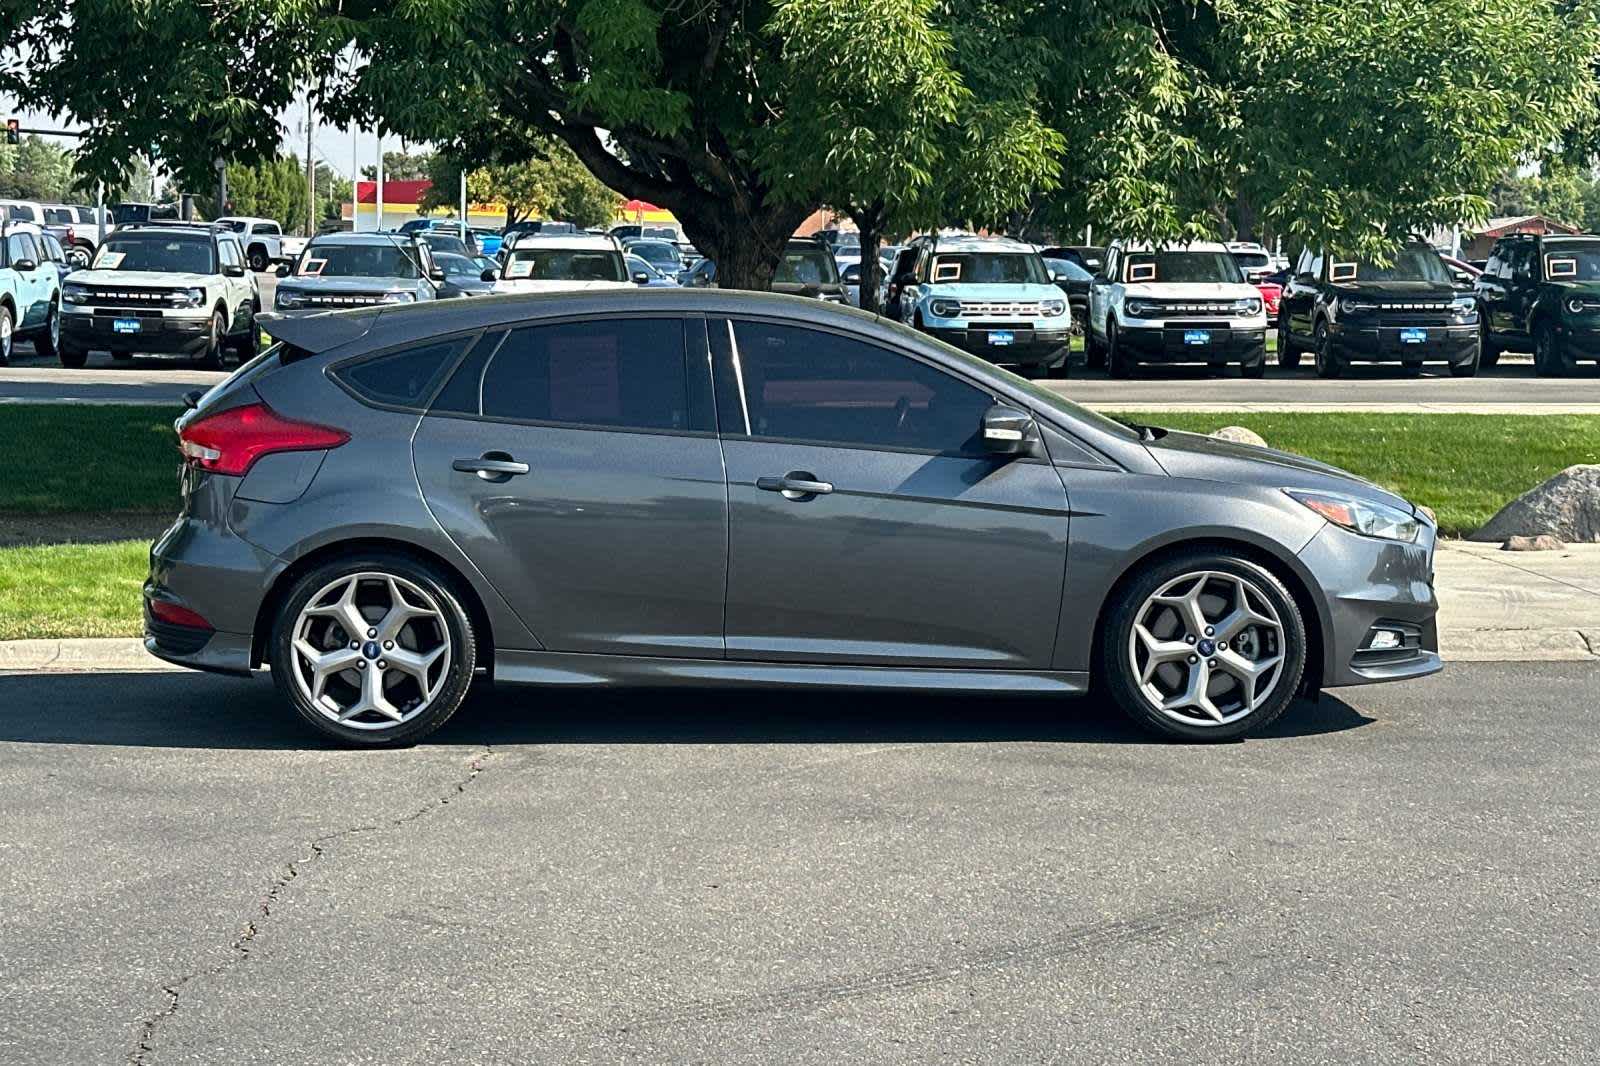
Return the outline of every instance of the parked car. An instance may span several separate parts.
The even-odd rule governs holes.
[[[434,252],[433,257],[435,268],[443,273],[443,280],[439,283],[437,294],[440,298],[465,297],[483,295],[493,292],[496,271],[493,261],[483,258],[473,258],[450,252]]]
[[[434,227],[412,233],[414,239],[427,245],[434,254],[452,254],[471,259],[478,254],[474,243],[463,240],[459,233],[459,227],[452,229],[441,227]]]
[[[10,200],[0,199],[0,217],[13,222],[26,222],[42,228],[48,225],[43,205],[36,201]]]
[[[502,268],[495,292],[528,292],[575,291],[612,288],[635,288],[635,283],[627,269],[620,243],[614,237],[585,234],[519,235],[509,250],[502,249]]]
[[[91,350],[109,350],[115,359],[128,359],[135,351],[197,357],[204,366],[219,369],[230,352],[244,362],[255,355],[257,346],[256,316],[261,309],[256,278],[247,272],[243,248],[236,233],[225,227],[207,223],[154,222],[122,224],[106,238],[88,269],[74,272],[62,287],[62,332],[59,359],[64,366],[81,368]]]
[[[857,261],[841,266],[840,271],[841,282],[844,288],[846,298],[845,302],[848,306],[861,307],[861,262]]]
[[[611,226],[607,232],[609,236],[613,237],[620,241],[642,238],[656,239],[677,242],[683,239],[677,227],[664,224],[643,224],[623,223]]]
[[[51,230],[44,230],[39,236],[39,244],[41,255],[41,262],[47,263],[56,271],[59,281],[64,282],[67,277],[83,264],[81,249],[69,253]]]
[[[59,350],[61,289],[58,271],[43,259],[42,239],[45,235],[40,227],[30,222],[15,222],[0,214],[0,366],[10,365],[16,340],[31,340],[38,355],[55,356]]]
[[[503,237],[499,231],[484,227],[472,227],[470,231],[477,244],[477,254],[490,257],[495,257],[503,243]]]
[[[1567,236],[1519,234],[1498,239],[1476,286],[1484,364],[1493,366],[1503,350],[1533,351],[1536,372],[1545,376],[1566,376],[1580,360],[1600,360],[1600,236]]]
[[[1237,263],[1223,244],[1199,242],[1182,245],[1156,246],[1118,241],[1109,246],[1104,274],[1091,285],[1090,318],[1085,330],[1086,361],[1092,367],[1105,366],[1113,377],[1128,377],[1140,363],[1204,363],[1218,369],[1230,362],[1238,364],[1244,377],[1260,377],[1264,374],[1266,318],[1262,295],[1246,281]]]
[[[502,230],[503,236],[508,243],[514,243],[515,239],[525,235],[556,235],[575,234],[579,232],[579,227],[571,222],[564,221],[527,219],[511,224]]]
[[[1067,296],[1073,333],[1081,333],[1083,324],[1088,320],[1089,302],[1089,292],[1093,279],[1092,275],[1075,261],[1063,259],[1044,258],[1044,263],[1051,276],[1051,280]]]
[[[434,265],[428,245],[414,234],[364,232],[320,235],[310,242],[291,276],[287,265],[280,267],[274,307],[281,311],[321,310],[377,305],[409,304],[437,299],[445,273]]]
[[[625,258],[625,264],[629,275],[636,285],[644,287],[678,287],[679,283],[673,276],[664,273],[647,261],[636,255],[628,254]]]
[[[53,235],[69,258],[78,260],[78,265],[87,265],[97,246],[98,227],[91,222],[83,233],[78,232],[85,224],[79,221],[79,209],[70,205],[54,204],[43,204],[44,231]],[[91,216],[93,209],[87,209]]]
[[[1227,249],[1239,266],[1247,281],[1255,284],[1268,277],[1276,268],[1276,260],[1260,243],[1233,241],[1226,244]]]
[[[1468,262],[1441,252],[1440,258],[1451,274],[1453,281],[1459,286],[1472,286],[1482,273],[1482,269]]]
[[[1046,246],[1039,249],[1040,255],[1047,259],[1063,259],[1075,263],[1092,275],[1099,273],[1105,265],[1106,250],[1103,246]]]
[[[971,357],[870,315],[752,293],[618,290],[521,299],[443,301],[402,315],[374,308],[318,316],[262,316],[280,346],[213,390],[176,423],[183,461],[180,515],[152,547],[144,591],[145,647],[168,662],[241,675],[268,663],[283,703],[330,740],[363,747],[414,744],[454,715],[481,669],[499,685],[723,684],[971,692],[975,715],[994,692],[1061,697],[1099,686],[1140,726],[1186,741],[1228,740],[1267,727],[1302,691],[1422,676],[1440,670],[1432,579],[1436,525],[1406,500],[1333,468],[1280,452],[1114,422]]]
[[[238,235],[245,250],[250,269],[260,273],[279,263],[292,263],[303,252],[308,240],[304,237],[284,234],[281,226],[276,220],[244,216],[224,216],[215,220],[215,224],[227,227]]]
[[[672,241],[654,238],[623,238],[621,242],[625,254],[635,255],[645,260],[664,273],[675,276],[683,270],[685,266],[679,247]]]
[[[1343,258],[1311,249],[1303,250],[1280,304],[1278,331],[1278,362],[1285,367],[1297,366],[1304,351],[1312,352],[1319,377],[1337,377],[1353,361],[1398,363],[1414,371],[1426,361],[1446,361],[1453,376],[1474,376],[1480,365],[1479,325],[1476,301],[1471,293],[1458,289],[1438,253],[1424,243],[1412,243],[1399,248],[1390,264]]]
[[[772,292],[842,304],[847,301],[846,291],[836,263],[828,246],[815,238],[801,237],[788,240],[783,257],[774,271]],[[703,260],[687,274],[683,283],[687,287],[709,288],[716,285],[716,266],[713,260]]]

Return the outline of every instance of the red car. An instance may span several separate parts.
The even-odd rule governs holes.
[[[1280,300],[1283,290],[1283,286],[1277,282],[1262,280],[1254,283],[1262,298],[1269,327],[1275,326],[1278,318]]]

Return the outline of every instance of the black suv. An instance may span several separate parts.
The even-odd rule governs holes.
[[[1499,238],[1475,287],[1480,310],[1484,365],[1493,365],[1503,350],[1533,351],[1537,374],[1562,377],[1571,371],[1579,359],[1600,360],[1600,236],[1555,236],[1519,234]]]
[[[1454,377],[1474,376],[1479,368],[1481,353],[1476,298],[1458,287],[1437,252],[1426,244],[1414,243],[1399,248],[1389,265],[1340,258],[1309,249],[1303,250],[1280,299],[1278,325],[1278,363],[1284,367],[1298,366],[1302,351],[1312,351],[1320,377],[1338,377],[1352,361],[1395,362],[1414,371],[1426,361],[1445,361]]]

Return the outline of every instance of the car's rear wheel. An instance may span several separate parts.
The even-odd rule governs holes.
[[[10,306],[0,304],[0,366],[8,366],[11,360],[15,337],[15,323]]]
[[[1313,338],[1315,365],[1318,376],[1325,378],[1336,378],[1342,374],[1345,366],[1344,361],[1335,348],[1327,327],[1326,321],[1318,321],[1315,327]]]
[[[1132,367],[1123,353],[1116,319],[1110,318],[1107,323],[1106,363],[1109,375],[1114,378],[1126,378],[1131,375]]]
[[[61,349],[61,322],[59,305],[53,301],[49,306],[47,321],[45,325],[34,338],[35,349],[38,354],[45,357],[56,357]]]
[[[1306,629],[1293,597],[1274,574],[1250,560],[1221,553],[1198,552],[1163,560],[1140,572],[1123,588],[1103,628],[1101,659],[1110,691],[1124,711],[1140,725],[1164,735],[1191,740],[1230,740],[1267,725],[1281,714],[1297,692],[1306,661]]]
[[[450,583],[427,566],[403,556],[375,553],[329,563],[300,577],[283,601],[275,621],[271,645],[271,669],[278,690],[311,726],[328,737],[356,746],[398,746],[411,744],[440,727],[459,708],[471,683],[478,653],[470,618]]]

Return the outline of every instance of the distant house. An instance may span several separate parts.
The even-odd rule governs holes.
[[[1579,234],[1583,229],[1539,215],[1524,215],[1490,218],[1482,228],[1462,234],[1462,258],[1468,260],[1482,260],[1488,257],[1496,239],[1509,234],[1520,233],[1547,234]]]

